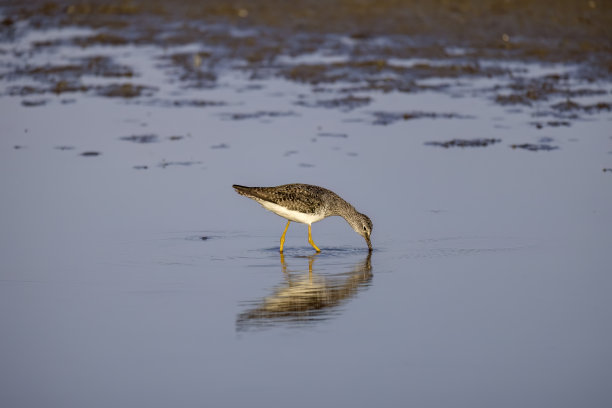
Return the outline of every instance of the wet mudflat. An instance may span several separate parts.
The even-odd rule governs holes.
[[[3,4],[0,76],[0,189],[0,402],[2,406],[106,407],[111,406],[399,406],[606,407],[612,403],[612,300],[612,253],[612,157],[609,7],[599,2],[510,2],[338,2],[322,9],[319,2],[255,1],[248,5],[212,1],[88,3],[34,2],[25,5]],[[364,241],[336,216],[313,225],[313,239],[323,252],[316,255],[308,243],[306,226],[291,223],[282,257],[277,250],[285,221],[232,191],[231,184],[276,185],[291,182],[313,183],[332,189],[373,219],[373,253],[369,256]]]

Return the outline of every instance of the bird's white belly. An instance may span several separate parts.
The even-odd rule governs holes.
[[[308,224],[308,225],[321,220],[325,217],[321,214],[307,214],[296,211],[289,210],[279,205],[265,201],[261,200],[257,200],[264,208],[288,220],[301,223]]]

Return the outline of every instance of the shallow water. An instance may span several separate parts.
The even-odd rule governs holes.
[[[319,102],[346,97],[332,84],[325,90],[278,77],[254,79],[235,66],[222,72],[213,87],[189,87],[177,80],[176,67],[165,65],[164,58],[176,51],[151,45],[77,48],[69,45],[27,57],[33,65],[103,54],[136,69],[130,80],[92,76],[87,86],[132,82],[157,88],[149,94],[116,98],[93,91],[11,95],[10,88],[38,82],[31,75],[2,77],[0,168],[0,320],[2,327],[0,399],[3,406],[107,407],[112,406],[396,406],[605,407],[612,402],[611,304],[612,172],[612,139],[610,110],[583,113],[569,119],[551,115],[551,105],[566,100],[559,95],[528,107],[495,103],[493,87],[516,79],[578,71],[576,65],[489,62],[513,74],[503,78],[427,78],[421,84],[443,83],[444,88],[411,92],[365,90],[351,95],[371,99],[363,106]],[[364,241],[336,216],[313,225],[313,239],[323,251],[316,255],[308,244],[306,226],[291,223],[283,257],[276,251],[285,221],[232,191],[231,184],[274,185],[292,182],[314,183],[330,188],[373,219],[373,253],[369,256]],[[595,88],[599,93],[573,98],[585,107],[610,100],[611,83],[571,77],[563,83],[568,89]],[[28,35],[4,44],[3,75],[16,63],[7,57],[16,49],[28,50],[37,39],[76,35],[68,28]],[[441,147],[425,143],[494,138],[497,142],[478,147]],[[515,147],[527,143],[556,149],[532,151]],[[569,125],[547,124],[554,120],[569,121]]]

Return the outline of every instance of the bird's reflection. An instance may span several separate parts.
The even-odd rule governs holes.
[[[259,301],[249,302],[251,308],[237,316],[237,330],[242,331],[255,328],[262,328],[280,326],[300,326],[318,323],[340,313],[338,306],[357,294],[359,290],[368,286],[372,278],[371,265],[371,252],[366,258],[355,265],[350,272],[324,273],[317,273],[314,267],[317,255],[309,256],[308,271],[290,271],[288,267],[283,254],[279,255],[283,274],[284,282],[277,287],[272,294]]]

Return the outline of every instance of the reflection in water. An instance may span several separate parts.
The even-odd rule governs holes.
[[[368,286],[372,278],[371,267],[371,252],[365,259],[354,266],[352,271],[333,274],[318,274],[312,270],[317,255],[309,256],[308,273],[292,272],[288,270],[283,254],[279,255],[285,282],[274,290],[274,293],[260,301],[249,302],[254,307],[238,315],[237,320],[237,330],[241,331],[253,328],[261,328],[283,326],[302,326],[323,321],[339,313],[338,306],[344,301],[356,295],[359,290]]]

